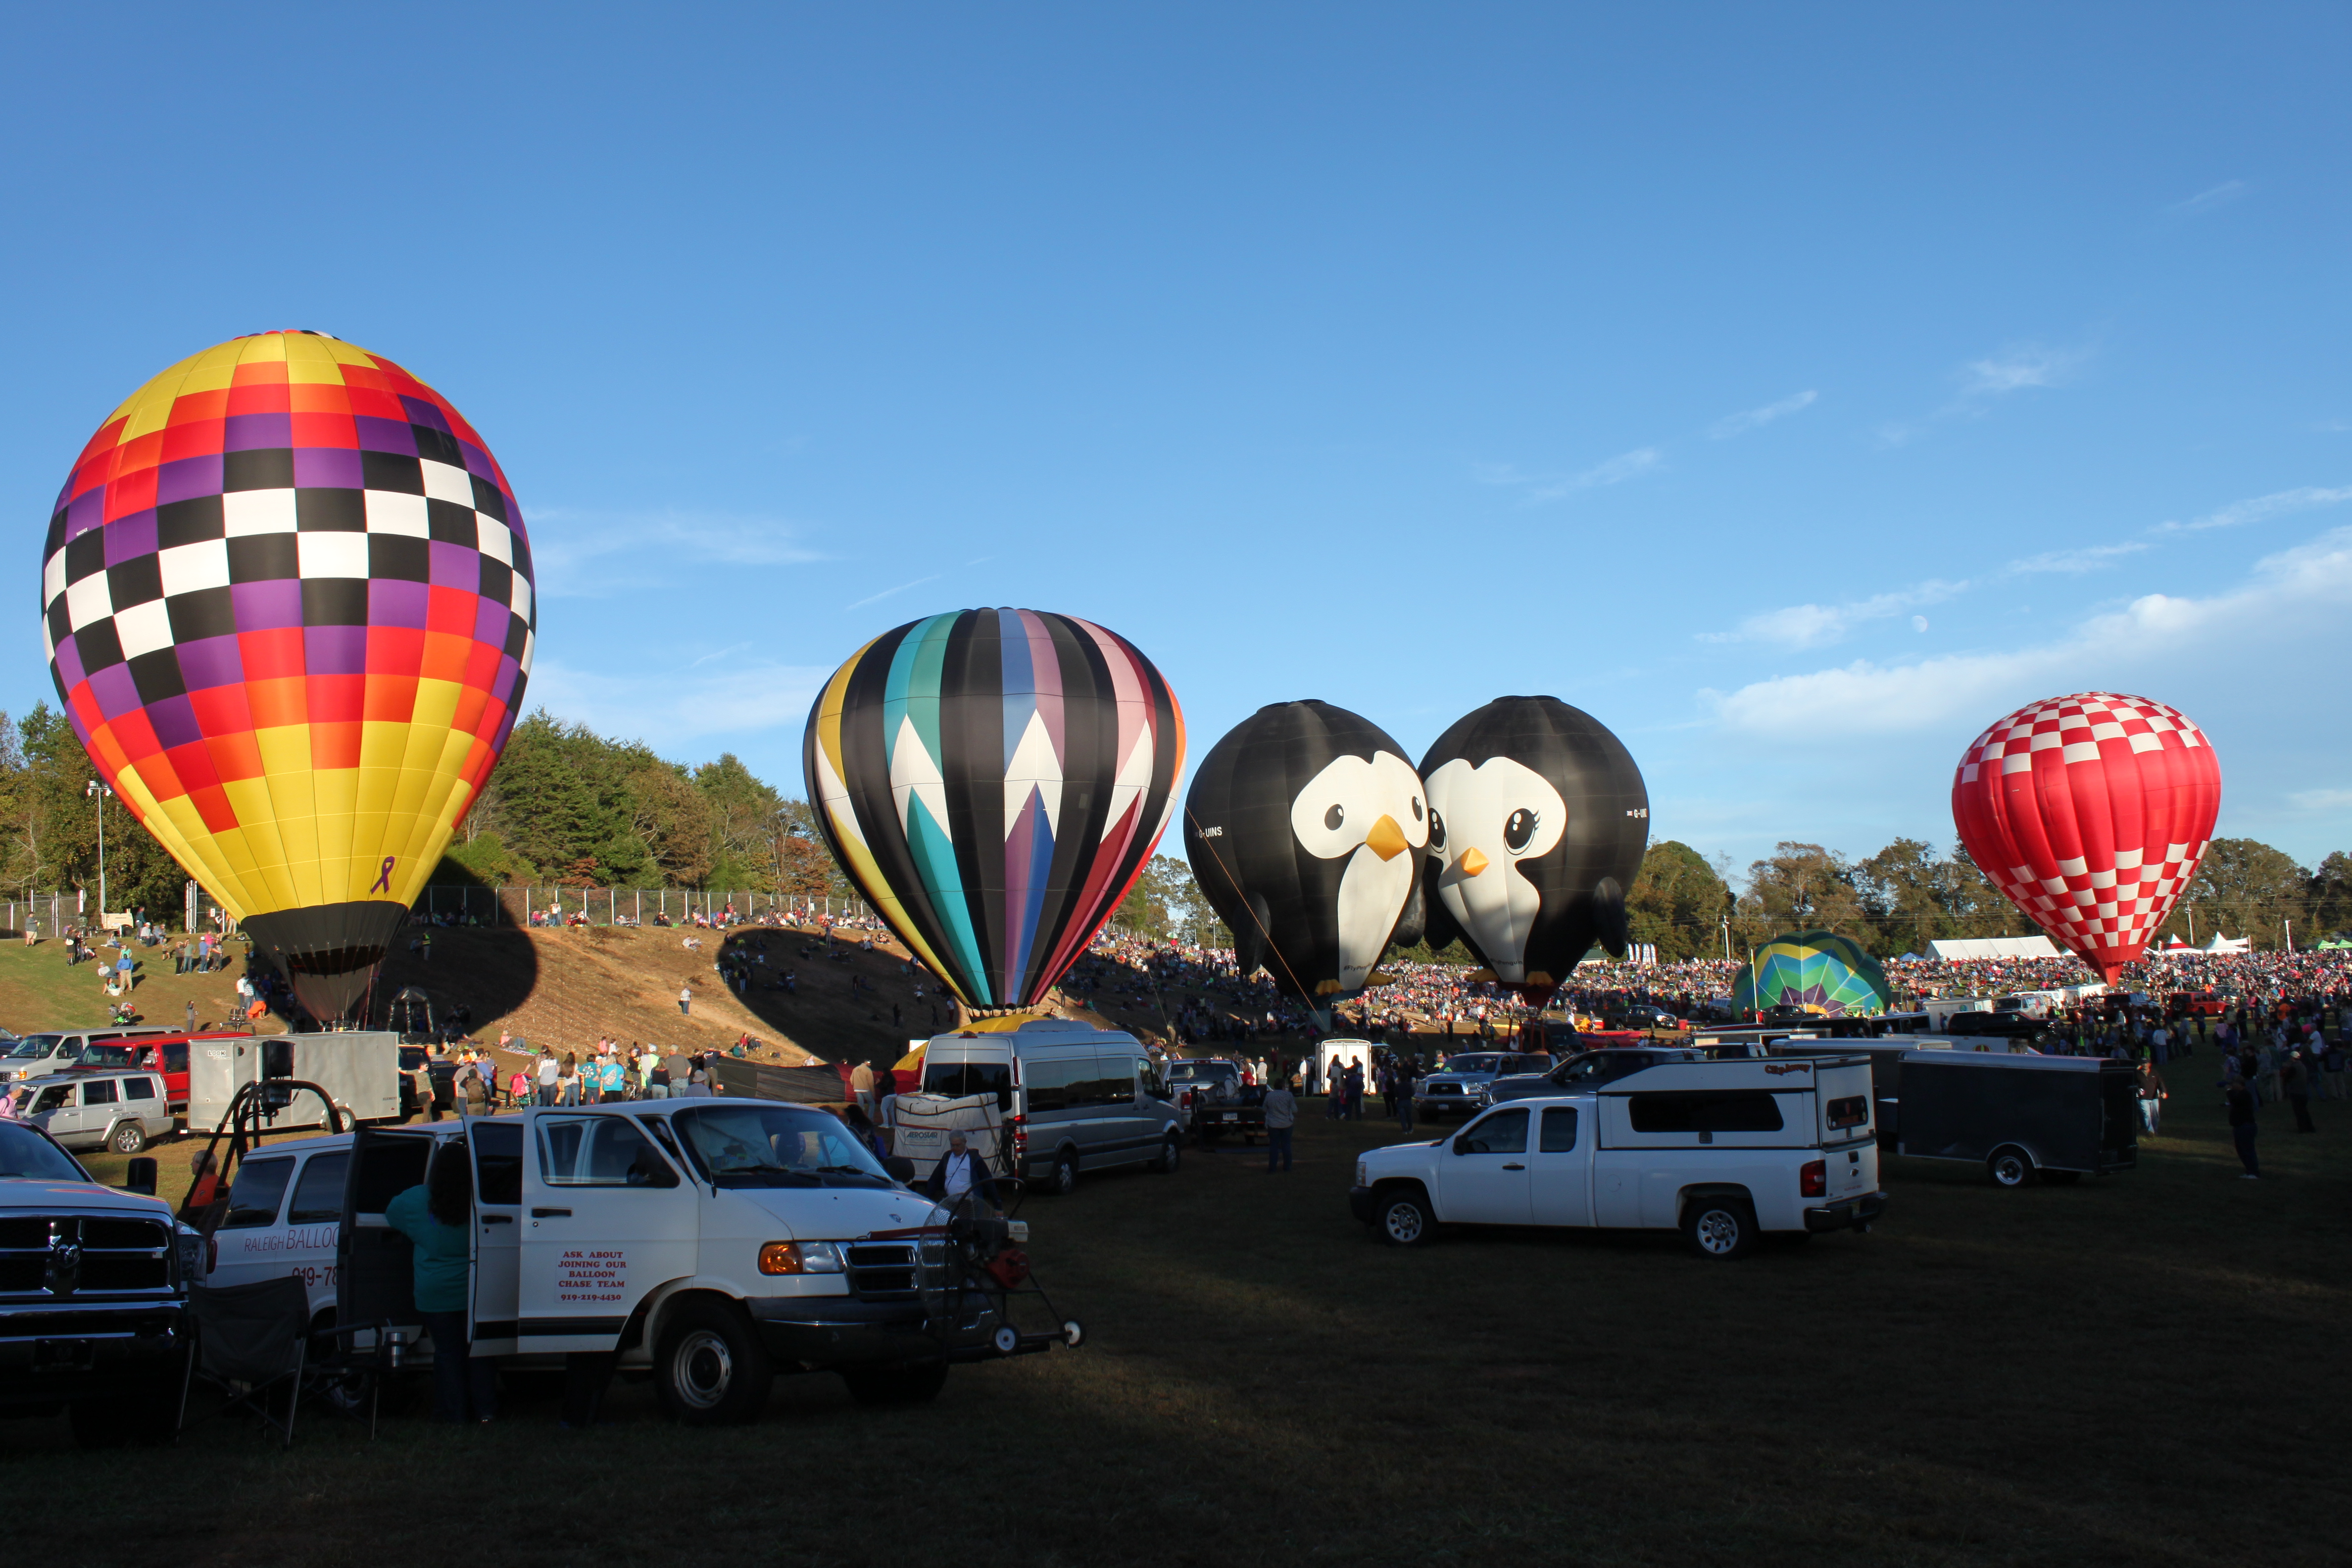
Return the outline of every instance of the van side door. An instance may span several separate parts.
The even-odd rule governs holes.
[[[653,1289],[696,1271],[699,1229],[696,1194],[633,1116],[617,1110],[537,1109],[524,1114],[522,1208],[517,1348],[524,1353],[612,1351],[635,1306]]]
[[[520,1296],[523,1123],[514,1118],[468,1120],[467,1142],[473,1163],[475,1190],[469,1332],[475,1355],[500,1355],[515,1353]]]
[[[413,1248],[407,1237],[389,1226],[383,1209],[397,1194],[424,1183],[437,1140],[429,1133],[362,1129],[353,1135],[336,1244],[335,1294],[337,1323],[347,1326],[382,1323],[412,1328],[422,1322],[414,1301]],[[364,1349],[372,1341],[358,1342]]]

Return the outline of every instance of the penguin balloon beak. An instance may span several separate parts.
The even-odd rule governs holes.
[[[1364,841],[1384,862],[1406,851],[1410,846],[1401,827],[1392,816],[1383,814],[1372,826]]]
[[[1474,878],[1482,873],[1489,864],[1488,859],[1475,847],[1465,850],[1456,862],[1465,877]]]

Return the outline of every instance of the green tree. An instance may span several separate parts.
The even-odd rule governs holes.
[[[2281,850],[2250,838],[2212,839],[2194,878],[2159,934],[2167,941],[2176,934],[2188,941],[2193,913],[2197,941],[2204,941],[2218,933],[2252,938],[2259,948],[2283,947],[2291,922],[2296,945],[2315,944],[2322,934],[2312,916],[2315,877]]]
[[[1735,900],[1722,877],[1696,850],[1678,841],[1667,840],[1650,846],[1627,900],[1628,923],[1632,941],[1655,944],[1661,962],[1674,962],[1721,952],[1721,919],[1731,910]]]
[[[1738,900],[1736,924],[1740,937],[1751,945],[1780,933],[1801,929],[1824,929],[1850,935],[1865,930],[1866,922],[1854,866],[1843,855],[1818,845],[1782,840],[1772,856],[1750,864],[1748,889]]]

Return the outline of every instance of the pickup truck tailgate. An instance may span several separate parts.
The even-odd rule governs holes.
[[[1818,1074],[1817,1086],[1822,1125],[1817,1131],[1825,1151],[1826,1196],[1835,1200],[1877,1190],[1877,1153],[1874,1121],[1874,1098],[1868,1064],[1825,1066]]]

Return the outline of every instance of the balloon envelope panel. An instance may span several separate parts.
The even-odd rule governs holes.
[[[1569,975],[1595,943],[1622,957],[1628,942],[1623,899],[1641,869],[1648,827],[1647,792],[1638,767],[1617,737],[1591,715],[1551,697],[1505,697],[1465,716],[1444,731],[1421,762],[1434,816],[1424,871],[1428,942],[1434,950],[1458,935],[1501,982],[1538,1001]]]
[[[1159,670],[1121,637],[1074,616],[1000,607],[948,613],[902,626],[870,643],[838,668],[812,707],[803,760],[820,828],[838,862],[901,939],[972,1008],[1033,1006],[1067,969],[1138,877],[1163,830],[1185,750],[1181,710]]]
[[[2201,730],[2177,709],[2141,697],[2086,691],[2030,704],[1999,721],[1970,743],[1957,770],[1951,796],[1956,828],[1977,866],[2028,918],[2113,984],[2124,967],[2139,958],[2173,908],[2208,848],[2221,798],[2221,771]]]
[[[52,674],[69,719],[100,772],[146,827],[263,942],[285,957],[308,1005],[327,1016],[346,1011],[493,767],[521,703],[536,637],[533,574],[523,521],[506,477],[477,432],[445,398],[387,358],[314,332],[266,332],[217,345],[164,370],[111,413],[88,444],[57,500],[44,552],[43,626]]]
[[[1363,988],[1403,914],[1429,829],[1421,781],[1395,740],[1363,717],[1317,700],[1269,704],[1223,738],[1201,763],[1186,800],[1185,846],[1197,885],[1234,936],[1236,955],[1245,976],[1263,963],[1283,990],[1318,1004]]]
[[[1784,1005],[1801,1005],[1828,1016],[1874,1016],[1886,1010],[1893,994],[1879,963],[1848,938],[1817,929],[1776,937],[1760,948],[1734,981],[1734,1009],[1743,1013]]]

